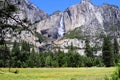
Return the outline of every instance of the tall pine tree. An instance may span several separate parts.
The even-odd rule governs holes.
[[[102,49],[102,55],[103,61],[105,66],[108,67],[114,66],[114,55],[112,49],[112,44],[109,37],[108,36],[104,37],[104,39]]]
[[[28,65],[26,63],[29,58],[30,54],[30,44],[28,42],[22,41],[21,50],[21,57],[22,65],[23,67],[27,67]]]
[[[89,39],[87,38],[85,42],[85,47],[86,45],[85,50],[85,52],[87,57],[93,57],[93,55],[92,48],[91,48]]]
[[[115,36],[114,40],[113,49],[114,53],[115,63],[118,63],[119,49],[119,45],[117,41],[117,38]]]
[[[12,63],[13,67],[21,67],[21,60],[20,62],[21,55],[19,45],[19,43],[15,42],[17,41],[14,41],[12,51]]]

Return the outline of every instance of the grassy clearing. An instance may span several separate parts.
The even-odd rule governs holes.
[[[5,68],[0,68],[0,80],[103,80],[104,76],[107,75],[111,75],[115,69],[116,68],[21,68],[17,69],[20,71],[19,72],[18,74],[10,73],[7,71],[9,69]],[[13,71],[17,70],[14,68],[15,69],[10,69]]]

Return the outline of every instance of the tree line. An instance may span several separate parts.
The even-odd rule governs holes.
[[[102,56],[96,56],[94,55],[88,39],[86,39],[85,44],[86,42],[85,55],[81,55],[78,53],[74,51],[73,45],[70,46],[69,49],[68,53],[65,53],[59,49],[53,52],[51,51],[45,52],[41,52],[39,53],[35,52],[34,48],[31,49],[31,45],[28,43],[24,41],[23,40],[21,44],[15,41],[13,44],[13,46],[12,50],[8,50],[10,49],[6,50],[9,51],[9,54],[4,52],[2,53],[0,53],[0,67],[90,67],[94,66],[101,67],[105,66],[108,67],[115,66],[115,65],[118,61],[120,56],[119,53],[119,48],[118,43],[115,37],[113,45],[109,37],[104,37],[104,39],[102,49]]]
[[[36,53],[34,49],[33,48],[30,52],[30,44],[26,42],[23,41],[20,48],[20,44],[15,41],[13,45],[13,47],[9,54],[5,55],[4,53],[1,53],[0,58],[0,67],[10,67],[8,66],[13,67],[84,67],[99,66],[103,66],[103,64],[101,58],[99,57],[94,58],[80,55],[79,53],[73,51],[71,46],[71,49],[69,49],[68,53],[65,53],[62,51],[60,49],[53,53],[54,52],[49,51],[49,54],[48,52],[40,53]]]

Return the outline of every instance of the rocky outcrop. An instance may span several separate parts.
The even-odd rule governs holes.
[[[27,0],[8,0],[8,3],[9,1],[12,5],[16,6],[17,9],[12,16],[19,22],[22,22],[24,25],[29,26],[29,29],[34,32],[36,28],[36,23],[37,23],[41,21],[46,18],[47,18],[47,14],[43,11],[41,10],[36,6],[31,3]],[[38,47],[40,46],[40,43],[38,42],[38,38],[30,32],[28,31],[22,31],[21,34],[17,35],[16,37],[10,36],[10,34],[8,34],[9,36],[10,37],[6,39],[13,41],[12,42],[15,40],[20,41],[20,40],[24,40],[32,44],[33,44]],[[12,19],[8,19],[8,23],[11,24],[18,25],[20,24],[16,23],[16,21]]]
[[[40,21],[46,18],[47,16],[47,14],[43,11],[38,8],[27,0],[8,0],[10,3],[16,6],[18,10],[17,11],[14,15],[16,15],[16,17],[22,19],[20,20],[26,21],[32,24]]]
[[[42,33],[42,34],[47,36],[48,37],[52,37],[56,39],[58,36],[58,30],[60,26],[60,22],[62,14],[63,13],[58,11],[54,13],[52,14],[54,15],[52,15],[47,18],[43,20],[39,23],[38,22],[37,30],[36,28],[37,32]]]
[[[109,4],[103,4],[101,8],[102,8],[102,16],[103,16],[104,20],[103,19],[104,27],[106,32],[107,31],[109,33],[110,31],[116,32],[117,30],[120,30],[119,28],[120,28],[120,9],[117,6],[109,5]],[[118,29],[116,30],[116,29]],[[118,32],[119,33],[119,31]],[[114,25],[114,26],[113,26]]]

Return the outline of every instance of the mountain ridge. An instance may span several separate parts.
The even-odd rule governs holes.
[[[81,32],[77,32],[76,36],[77,35],[80,34],[81,36],[79,37],[85,36],[89,36],[90,38],[90,43],[92,47],[96,46],[97,44],[100,48],[102,45],[102,38],[99,37],[102,35],[108,35],[112,36],[116,34],[117,38],[118,37],[120,37],[120,35],[119,31],[116,31],[110,28],[119,28],[120,22],[120,9],[116,6],[111,5],[107,4],[103,4],[102,6],[96,6],[91,3],[90,0],[84,0],[77,4],[72,6],[68,8],[63,12],[59,11],[54,13],[55,14],[50,15],[49,18],[47,18],[38,23],[36,31],[40,33],[46,32],[43,35],[49,38],[57,39],[61,39],[59,40],[54,41],[55,44],[57,44],[57,46],[62,47],[60,48],[64,51],[66,51],[66,47],[71,45],[72,44],[76,47],[82,46],[79,50],[76,51],[82,54],[84,54],[85,41],[85,40],[81,38],[81,39],[76,40],[76,39],[78,36],[76,38],[70,39],[66,37],[65,38],[61,36],[56,36],[59,35],[59,28],[64,29],[60,31],[63,33],[61,34],[66,34],[72,31],[73,33],[76,28],[79,28]],[[63,22],[61,27],[61,25],[61,15],[63,18]],[[99,50],[98,53],[99,55],[101,52],[101,50]],[[118,39],[119,42],[119,38]],[[51,44],[53,44],[52,42]],[[115,27],[116,26],[118,27]],[[79,45],[76,45],[77,44]]]
[[[96,6],[93,5],[89,0],[87,1],[88,0],[83,0],[81,3],[74,5],[68,8],[63,12],[58,12],[53,14],[53,16],[51,15],[50,18],[52,18],[54,16],[57,15],[57,17],[61,15],[61,13],[65,14],[63,15],[65,20],[64,21],[64,25],[67,26],[65,31],[68,31],[72,29],[73,31],[74,27],[76,27],[74,28],[79,27],[83,25],[87,23],[85,23],[86,19],[85,21],[86,18],[89,23],[91,22],[89,19],[91,18],[89,18],[90,16],[89,15],[93,16],[93,17],[94,19],[94,16],[92,15],[96,15],[95,16],[96,19],[98,19],[93,21],[93,22],[96,21],[98,21],[99,25],[99,26],[103,26],[104,23],[102,23],[106,20],[101,19],[105,16],[101,16],[104,14],[103,10],[105,8],[104,6],[106,5],[107,6],[108,5],[108,7],[111,6],[114,8],[118,8],[116,9],[119,13],[120,12],[119,8],[115,6],[110,5],[106,4],[105,4],[100,7]],[[38,24],[38,27],[43,26],[50,28],[51,28],[51,25],[45,25],[41,25],[41,22],[39,26]],[[56,25],[54,27],[59,25],[55,23],[54,24],[54,19],[51,20],[53,20],[53,24]],[[91,11],[90,12],[88,15],[87,12],[85,11],[88,11],[88,13],[90,9]],[[71,14],[74,14],[76,15],[73,15],[71,18]],[[49,20],[47,18],[45,22]],[[84,19],[85,16],[84,15],[88,16],[85,18]],[[102,10],[102,6],[103,6],[103,8]],[[92,18],[91,17],[92,21],[93,20]],[[57,18],[56,22],[58,20]],[[47,22],[48,24],[50,23],[48,22]],[[60,20],[59,18],[59,20],[58,23]],[[76,10],[76,14],[75,12]],[[108,12],[110,12],[109,10]],[[44,24],[44,20],[43,23]],[[91,24],[87,24],[89,25]],[[88,10],[87,9],[88,7]],[[78,14],[80,15],[77,15]],[[73,19],[75,20],[72,20]],[[81,20],[82,19],[84,20]],[[70,26],[71,25],[73,26]]]
[[[102,6],[96,6],[91,3],[90,0],[82,0],[79,4],[73,5],[70,7],[69,7],[64,11],[57,11],[52,14],[53,15],[48,15],[43,11],[39,10],[36,6],[34,7],[35,6],[27,1],[29,0],[9,0],[12,4],[16,3],[17,8],[19,8],[19,11],[14,15],[18,15],[20,18],[20,19],[24,21],[25,20],[32,24],[31,25],[30,27],[32,27],[31,30],[38,33],[39,38],[26,31],[23,31],[21,34],[21,39],[26,41],[35,45],[38,49],[43,47],[44,46],[49,45],[48,48],[55,46],[61,47],[64,50],[66,50],[66,47],[71,45],[73,42],[73,46],[80,47],[79,53],[84,54],[85,41],[85,37],[88,36],[90,37],[91,46],[94,47],[95,45],[99,45],[99,48],[102,44],[102,39],[98,37],[100,37],[102,35],[111,35],[111,36],[115,35],[118,37],[118,41],[120,42],[120,38],[119,40],[120,34],[120,11],[119,7],[107,4],[103,4]],[[64,35],[68,34],[68,35],[72,32],[74,37],[69,38]],[[44,42],[38,41],[41,39],[41,35],[45,37],[47,39],[42,41]],[[79,33],[79,36],[74,36],[74,35],[78,35]],[[9,21],[13,22],[10,20],[9,20]],[[117,29],[118,31],[115,30]]]

